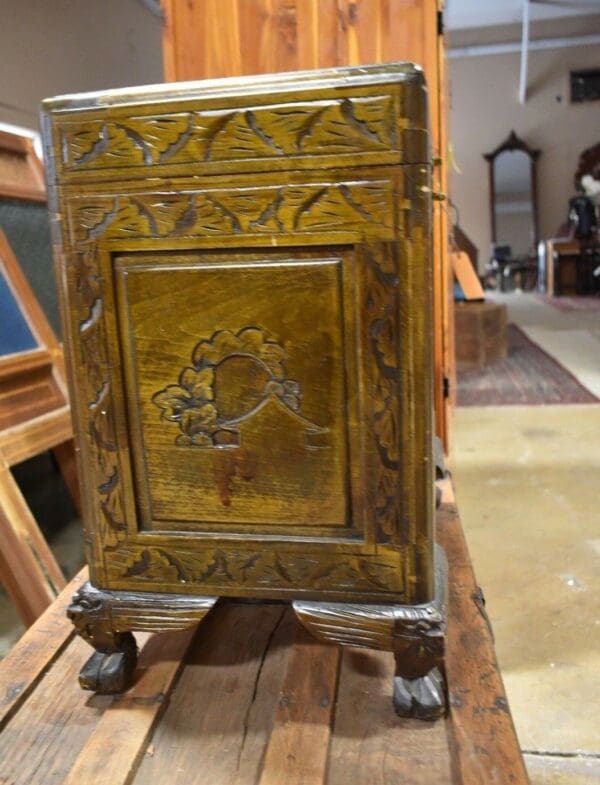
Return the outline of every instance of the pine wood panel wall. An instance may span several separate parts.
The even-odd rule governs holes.
[[[410,60],[423,66],[428,83],[434,160],[438,161],[435,168],[434,190],[446,194],[446,111],[443,37],[438,34],[438,15],[444,0],[162,0],[165,19],[163,45],[165,80],[170,81],[188,80],[402,60]],[[447,447],[449,439],[449,400],[444,397],[444,377],[453,385],[452,316],[451,275],[448,252],[448,231],[445,202],[436,202],[434,208],[435,317],[436,413],[437,429]]]

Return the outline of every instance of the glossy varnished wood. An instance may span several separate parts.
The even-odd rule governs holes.
[[[432,435],[431,174],[425,87],[421,70],[407,63],[167,86],[53,99],[45,104],[44,120],[59,267],[86,504],[85,518],[92,585],[126,600],[145,617],[144,593],[196,597],[238,597],[411,605],[428,603],[434,596]],[[86,635],[102,655],[81,678],[85,686],[112,689],[114,663],[132,663],[133,649],[125,627],[99,623],[86,606],[81,627],[98,626]]]
[[[381,595],[410,602],[431,597],[431,337],[427,151],[422,78],[418,70],[403,65],[199,84],[186,88],[55,100],[47,105],[47,137],[53,157],[52,188],[62,228],[62,278],[79,434],[81,443],[88,510],[86,521],[93,550],[91,577],[98,587],[118,589],[178,590],[246,594]],[[257,375],[248,400],[268,404],[236,439],[280,432],[287,417],[288,469],[280,459],[259,495],[252,464],[267,464],[268,449],[238,460],[226,459],[226,400],[216,400],[216,369],[224,375],[229,357],[244,354]],[[328,450],[329,469],[310,469],[308,448]],[[228,523],[244,531],[244,542],[221,539]],[[301,489],[308,477],[323,484],[313,498]],[[265,549],[264,536],[277,538],[278,526],[287,526],[284,535]],[[181,485],[181,495],[169,489],[169,470]],[[192,492],[195,477],[206,484],[206,493]],[[188,526],[197,536],[183,539],[176,532]],[[204,433],[203,416],[220,426]],[[314,535],[326,538],[328,549],[314,543]],[[368,167],[338,169],[342,162]],[[292,508],[284,517],[280,497]],[[303,567],[300,550],[312,553]],[[148,170],[164,180],[147,181]],[[244,404],[229,416],[239,420]],[[229,393],[235,372],[230,366]]]

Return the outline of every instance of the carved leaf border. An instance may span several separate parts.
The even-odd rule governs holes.
[[[94,119],[63,122],[60,127],[61,161],[63,169],[71,172],[110,168],[155,167],[164,164],[217,162],[304,155],[316,156],[387,151],[396,148],[394,97],[389,94],[374,96],[347,96],[342,98],[300,101],[268,106],[250,106],[233,109],[201,109],[99,121]]]
[[[171,238],[277,234],[287,232],[359,231],[363,234],[392,235],[392,184],[388,179],[337,183],[305,183],[294,185],[205,190],[192,190],[175,193],[148,192],[122,195],[71,196],[68,201],[70,231],[73,243],[77,245],[109,240],[148,238],[165,239]]]
[[[392,541],[400,545],[402,534],[399,488],[400,484],[400,410],[399,399],[400,389],[398,315],[398,296],[399,279],[394,256],[390,248],[382,244],[365,248],[367,281],[365,310],[367,315],[373,389],[371,418],[378,458],[373,505],[379,541]]]
[[[102,285],[98,262],[98,243],[118,227],[118,236],[135,237],[155,236],[167,223],[176,235],[178,227],[191,225],[191,204],[181,197],[155,205],[153,214],[143,201],[155,198],[155,194],[142,194],[135,197],[99,197],[77,198],[77,210],[70,209],[71,232],[78,221],[86,230],[85,237],[74,238],[75,245],[83,250],[76,255],[75,291],[79,323],[79,349],[87,377],[88,439],[94,464],[94,478],[99,499],[101,541],[107,551],[111,551],[111,566],[117,555],[127,549],[124,539],[127,533],[107,352],[107,341],[104,330]],[[396,315],[398,279],[394,266],[381,247],[367,252],[367,312],[372,315],[369,327],[373,375],[375,388],[372,422],[380,459],[375,504],[375,515],[380,541],[396,540],[400,530],[398,490],[399,456],[398,394],[397,321]],[[375,217],[392,213],[386,206],[378,205],[381,199],[391,199],[391,182],[368,182],[316,188],[307,198],[305,185],[291,186],[287,189],[302,195],[299,212],[308,212],[328,193],[335,192],[337,201],[363,225]],[[387,572],[388,581],[372,573],[368,561],[355,561],[354,565],[339,565],[335,568],[349,570],[346,584],[337,577],[340,587],[355,586],[402,593],[401,572],[397,566]],[[268,221],[275,221],[274,232],[284,229],[278,216],[283,188],[279,188],[273,201],[262,210],[253,227],[266,225]],[[267,570],[272,580],[286,582],[288,565],[275,561]],[[233,212],[222,232],[230,235],[235,228],[236,216]],[[226,569],[215,554],[216,564],[214,570],[226,576]],[[366,188],[367,199],[361,201],[361,189]],[[319,577],[311,574],[311,580],[318,582]],[[325,199],[326,211],[330,212],[330,205]],[[366,200],[373,213],[364,206]],[[298,588],[303,582],[297,578]]]
[[[224,547],[210,548],[195,552],[171,546],[166,547],[123,545],[111,560],[111,569],[117,581],[130,579],[170,585],[198,583],[216,592],[220,589],[235,587],[305,590],[308,585],[318,590],[343,591],[388,592],[400,596],[404,591],[402,573],[398,565],[377,557],[370,558],[352,555],[346,555],[332,562],[329,552],[304,554],[259,550],[228,549]]]

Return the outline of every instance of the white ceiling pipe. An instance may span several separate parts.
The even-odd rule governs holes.
[[[447,56],[452,59],[463,57],[484,56],[519,52],[521,48],[520,42],[506,42],[450,48]],[[590,34],[568,37],[535,39],[529,41],[529,51],[592,45],[600,44],[600,34]]]
[[[528,56],[529,34],[529,0],[523,0],[523,11],[522,30],[521,53],[520,74],[519,83],[519,103],[524,104],[526,100],[527,90],[527,76]]]

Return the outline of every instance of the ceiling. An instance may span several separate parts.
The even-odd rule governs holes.
[[[523,0],[446,0],[445,18],[447,27],[452,30],[513,24],[522,21]],[[531,21],[556,18],[563,16],[582,16],[600,12],[600,0],[530,0],[530,17]]]

